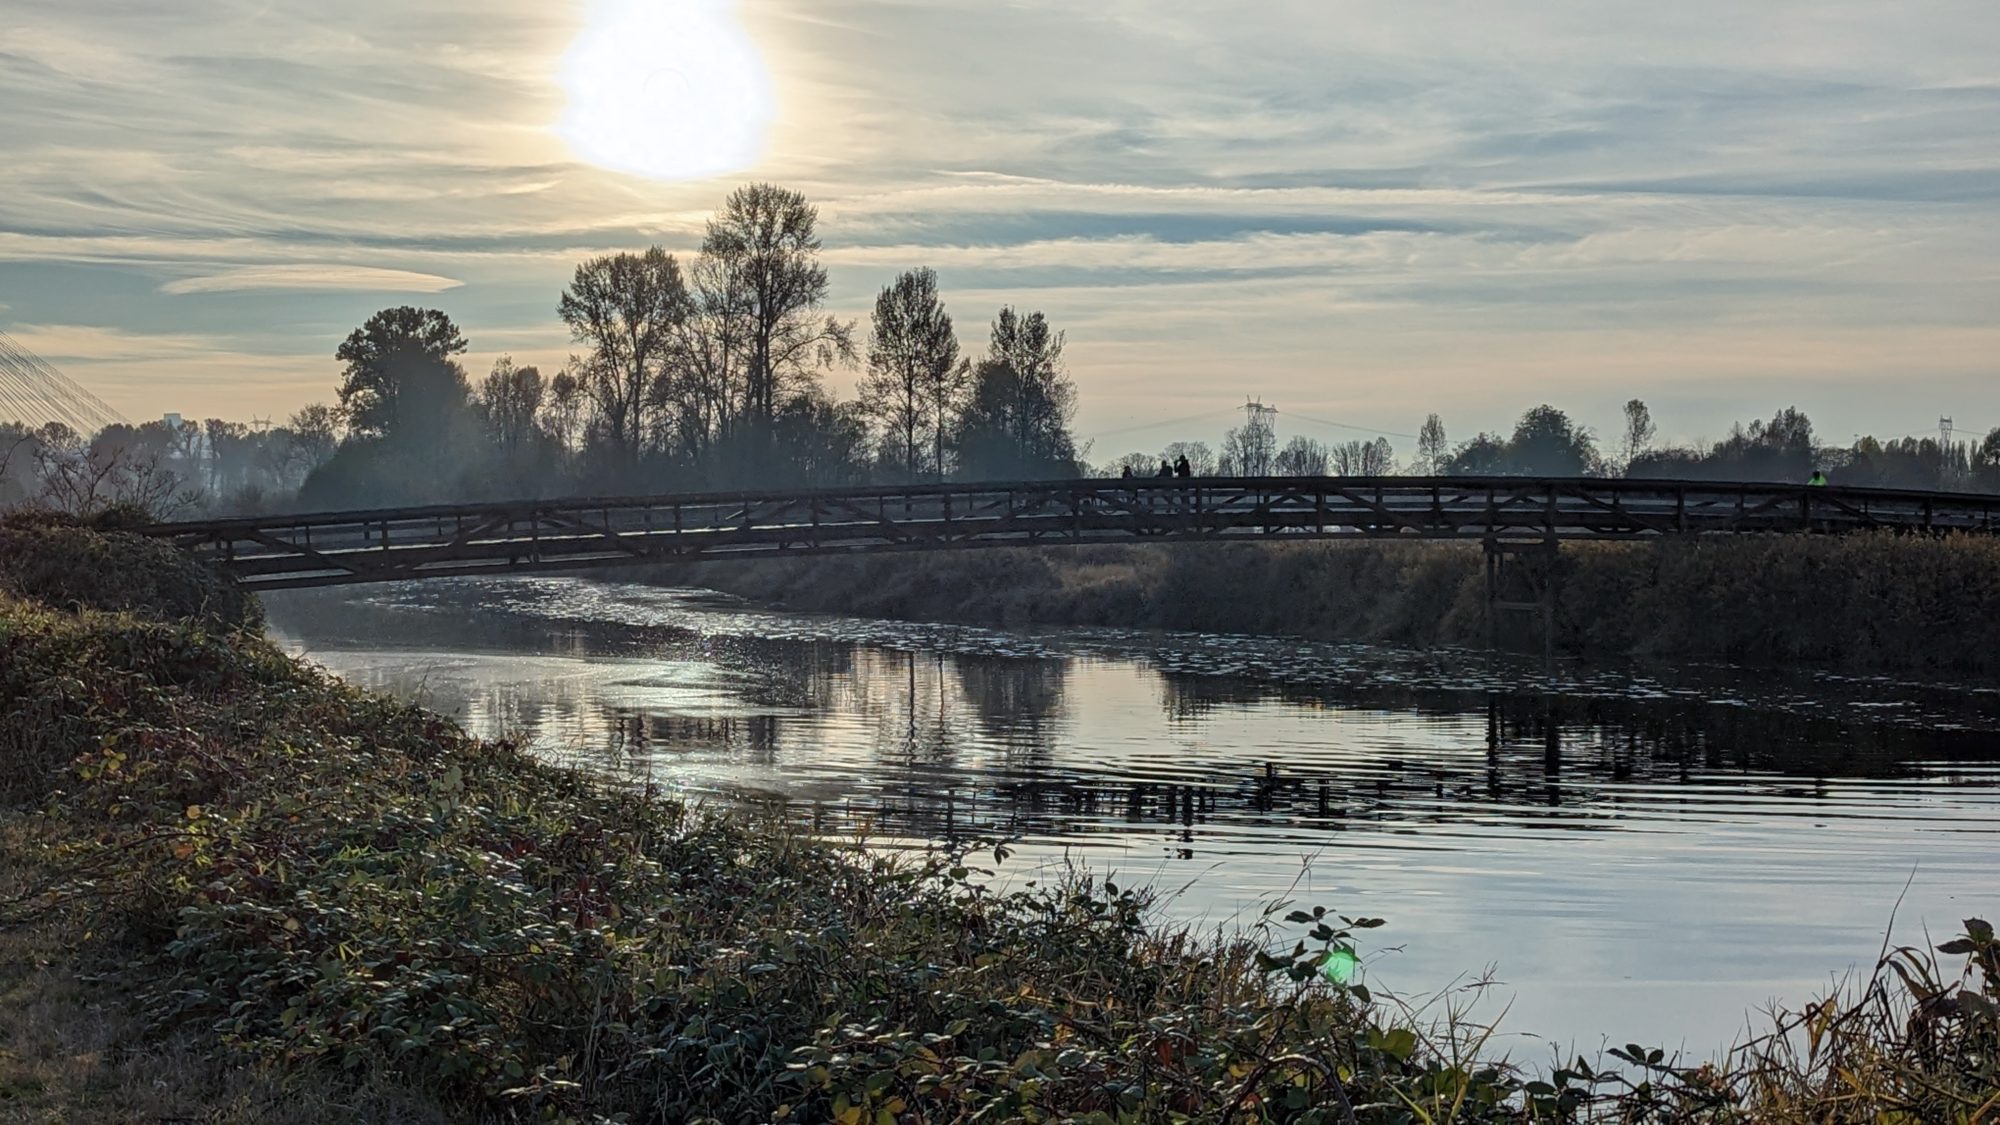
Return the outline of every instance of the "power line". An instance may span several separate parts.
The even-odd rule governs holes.
[[[1370,434],[1418,440],[1418,435],[1318,418],[1301,414],[1295,411],[1287,411],[1285,416],[1316,424],[1333,427]]]
[[[1183,418],[1144,423],[1099,432],[1089,435],[1091,440],[1098,440],[1123,434],[1172,426],[1182,425],[1230,414],[1241,408],[1230,407]]]

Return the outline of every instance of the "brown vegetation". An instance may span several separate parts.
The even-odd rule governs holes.
[[[706,564],[662,575],[804,610],[1019,626],[1079,624],[1250,633],[1427,646],[1485,643],[1482,551],[1468,544],[1307,542],[1024,549]],[[1969,537],[1929,538],[1884,534],[1837,537],[1748,537],[1564,545],[1556,562],[1557,648],[1579,656],[1643,656],[1984,675],[2000,671],[2000,540]],[[1521,574],[1530,589],[1539,572]]]

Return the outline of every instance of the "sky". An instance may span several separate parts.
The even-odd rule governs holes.
[[[1068,336],[1082,435],[1099,461],[1178,438],[1216,440],[1249,395],[1277,405],[1279,437],[1413,433],[1432,410],[1460,440],[1548,401],[1609,435],[1627,398],[1646,399],[1667,440],[1718,438],[1732,423],[1797,404],[1830,440],[1935,432],[1940,414],[1978,432],[2000,424],[2000,21],[1991,0],[1678,0],[1411,0],[1231,3],[1202,0],[593,0],[6,0],[0,7],[0,328],[136,420],[163,414],[275,419],[334,394],[337,342],[378,307],[408,303],[444,308],[466,331],[475,378],[503,353],[552,371],[572,350],[555,301],[578,261],[617,250],[696,248],[704,219],[736,184],[765,179],[802,190],[819,205],[835,312],[860,318],[899,270],[934,266],[965,345],[977,352],[1000,305],[1043,310]]]

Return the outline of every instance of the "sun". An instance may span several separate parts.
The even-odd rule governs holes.
[[[758,162],[775,109],[769,78],[756,47],[731,11],[729,0],[596,0],[586,25],[563,59],[561,77],[569,102],[557,130],[580,156],[597,166],[659,179],[699,179],[738,171]]]

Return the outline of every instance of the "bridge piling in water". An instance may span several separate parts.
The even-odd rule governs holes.
[[[1541,646],[1545,672],[1553,673],[1557,570],[1561,542],[1553,537],[1525,542],[1489,537],[1482,544],[1485,572],[1485,619],[1488,649],[1496,651],[1502,647],[1502,616],[1507,613],[1533,614],[1541,626]],[[1530,587],[1531,601],[1507,597],[1509,575],[1524,574]],[[1510,567],[1509,559],[1517,561]]]

